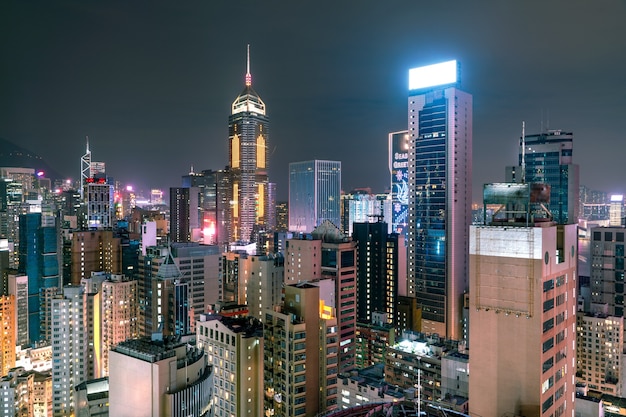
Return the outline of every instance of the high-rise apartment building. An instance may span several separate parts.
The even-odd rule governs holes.
[[[310,236],[300,235],[300,238],[287,240],[285,251],[285,285],[295,284],[308,281],[315,285],[322,286],[327,289],[320,289],[320,299],[324,300],[326,305],[334,309],[337,320],[340,325],[338,335],[341,347],[338,357],[339,372],[348,372],[354,368],[356,355],[357,279],[357,244],[341,232],[338,227],[326,219],[321,225],[316,228]]]
[[[214,382],[213,393],[214,415],[226,417],[252,416],[263,416],[263,326],[259,320],[248,317],[227,317],[219,315],[208,315],[203,314],[197,324],[197,344],[199,348],[204,350],[208,358],[208,363],[213,366]]]
[[[620,227],[596,227],[591,229],[591,240],[590,244],[591,266],[590,288],[591,292],[590,303],[598,305],[607,305],[606,315],[624,317],[625,307],[624,299],[626,295],[624,283],[626,254],[625,247],[626,228]]]
[[[485,185],[485,210],[491,203],[499,214],[489,225],[470,226],[470,281],[469,302],[470,366],[474,371],[469,374],[469,414],[487,416],[517,415],[534,416],[556,416],[573,415],[575,394],[576,338],[577,225],[556,225],[547,214],[541,213],[540,208],[549,204],[547,187],[541,186],[506,183]]]
[[[280,309],[266,311],[264,319],[264,407],[265,415],[272,415],[277,417],[298,416],[313,417],[324,411],[337,407],[338,387],[338,351],[339,347],[337,321],[332,315],[324,314],[320,307],[320,287],[307,283],[285,286],[285,305]]]
[[[87,213],[87,228],[92,229],[111,229],[114,225],[114,192],[113,185],[109,184],[103,175],[88,178],[85,190],[86,195]]]
[[[114,234],[112,230],[87,230],[85,231],[75,231],[72,233],[71,254],[71,277],[70,281],[72,285],[80,285],[81,280],[90,278],[93,272],[103,272],[113,274],[122,274],[122,252],[121,239]]]
[[[268,151],[269,139],[269,118],[267,117],[265,104],[253,88],[250,70],[249,48],[245,81],[245,88],[232,104],[231,114],[229,118],[229,166],[231,175],[230,188],[231,200],[229,218],[232,227],[228,241],[237,241],[248,242],[252,241],[254,226],[265,227],[267,222],[268,204],[268,171],[269,155]]]
[[[427,333],[437,333],[442,336],[459,340],[467,337],[463,332],[463,294],[467,291],[469,226],[471,222],[472,134],[472,96],[460,89],[460,67],[456,60],[415,68],[409,70],[408,127],[409,140],[408,159],[408,295],[416,297],[422,309],[422,330]]]
[[[311,161],[295,162],[289,164],[289,201],[288,205],[289,215],[289,231],[304,233],[310,233],[325,220],[330,220],[336,227],[341,227],[341,161],[312,160]]]
[[[108,375],[109,371],[109,351],[123,341],[139,337],[137,281],[129,279],[122,275],[118,275],[112,274],[107,280],[102,283],[102,293],[101,300],[102,306],[101,310],[102,364],[102,375]]]
[[[388,224],[383,222],[375,223],[354,223],[354,232],[352,236],[357,245],[358,261],[357,286],[357,320],[361,323],[370,323],[373,318],[373,313],[384,313],[388,324],[394,323],[398,297],[402,292],[399,287],[406,284],[406,250],[404,242],[404,235],[394,233],[388,234]]]
[[[507,167],[505,181],[510,182],[542,183],[551,186],[549,208],[555,221],[560,224],[570,224],[578,222],[579,201],[579,166],[573,163],[573,134],[559,130],[550,130],[543,133],[524,136],[519,155],[518,167]]]
[[[15,327],[16,323],[15,298],[13,295],[4,295],[0,297],[0,369],[1,375],[6,375],[11,368],[15,367],[16,359],[16,336]]]
[[[53,415],[56,417],[72,415],[74,411],[75,394],[74,387],[84,381],[86,373],[85,358],[87,346],[84,324],[84,291],[82,287],[65,286],[63,290],[63,295],[52,300],[52,344],[53,348],[52,357],[53,403]]]

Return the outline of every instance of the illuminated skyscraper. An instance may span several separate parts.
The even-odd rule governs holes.
[[[338,229],[341,225],[341,161],[311,160],[312,161],[294,162],[289,164],[289,231],[305,233],[310,233],[324,222],[324,220],[330,220]]]
[[[537,134],[525,135],[524,142],[525,149],[520,149],[518,167],[507,167],[506,174],[506,182],[544,183],[551,187],[550,196],[550,210],[555,221],[559,224],[570,224],[578,222],[579,200],[579,168],[577,164],[573,164],[573,134],[558,130],[549,130],[548,132]],[[524,166],[524,177],[520,177],[522,167]]]
[[[230,212],[231,228],[228,241],[237,241],[250,242],[253,237],[253,227],[258,224],[262,230],[267,223],[266,214],[268,210],[268,155],[269,119],[266,114],[265,104],[253,89],[250,71],[249,46],[245,82],[245,88],[232,104],[232,110],[229,119],[229,160],[231,175],[230,190],[232,194]]]
[[[460,72],[457,60],[411,69],[409,75],[408,124],[409,129],[408,174],[409,203],[408,208],[408,252],[409,256],[408,275],[408,295],[416,297],[422,308],[422,330],[427,333],[434,333],[457,340],[463,339],[463,294],[467,290],[469,226],[471,222],[472,136],[472,95],[459,90]]]

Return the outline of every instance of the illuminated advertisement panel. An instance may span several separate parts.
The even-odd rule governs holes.
[[[408,229],[407,225],[408,221],[408,199],[409,195],[408,182],[408,164],[409,138],[408,131],[402,131],[389,134],[390,165],[392,202],[392,231],[407,236]]]
[[[425,66],[409,69],[409,90],[415,90],[442,85],[456,83],[457,81],[457,71],[458,69],[456,60]]]

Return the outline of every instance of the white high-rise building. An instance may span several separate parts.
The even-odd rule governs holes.
[[[60,417],[74,414],[74,387],[84,381],[86,372],[85,357],[87,347],[83,322],[83,287],[65,286],[63,290],[63,295],[52,300],[52,344],[53,348],[52,359],[53,415]]]

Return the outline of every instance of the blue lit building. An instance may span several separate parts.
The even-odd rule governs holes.
[[[464,339],[463,296],[468,286],[468,258],[469,226],[471,222],[472,134],[472,96],[460,90],[460,68],[456,60],[443,63],[411,69],[409,73],[408,122],[409,137],[408,174],[409,199],[408,204],[408,295],[416,298],[422,309],[422,331],[458,340]]]
[[[41,324],[41,309],[42,299],[41,294],[43,289],[59,287],[59,268],[60,262],[58,221],[55,216],[39,213],[27,213],[19,216],[19,273],[28,275],[28,318],[29,338],[30,342],[39,341],[42,333]]]
[[[289,231],[303,233],[310,233],[325,220],[330,220],[336,227],[341,228],[341,161],[313,160],[309,161],[289,163]]]
[[[537,134],[525,135],[525,150],[520,147],[518,167],[506,167],[506,182],[544,183],[551,187],[549,209],[556,224],[572,224],[578,222],[579,202],[579,166],[572,163],[573,151],[573,134],[559,130],[549,130],[548,132]],[[524,177],[520,175],[522,166],[525,166]]]

